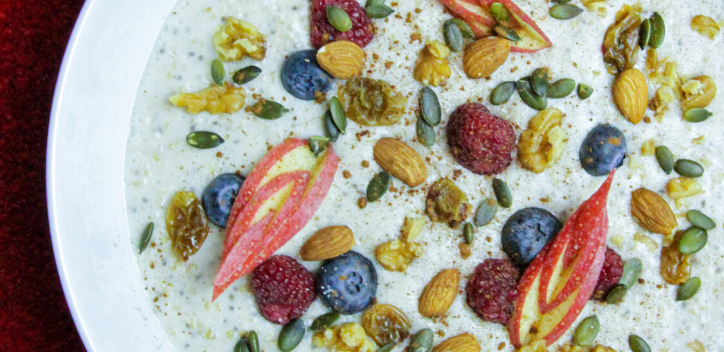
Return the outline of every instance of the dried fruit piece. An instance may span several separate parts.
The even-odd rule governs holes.
[[[339,40],[325,45],[317,52],[316,57],[318,64],[327,72],[336,78],[346,80],[360,75],[365,62],[365,53],[358,45],[352,42]]]
[[[380,245],[375,248],[375,256],[378,262],[386,269],[390,271],[401,272],[405,272],[407,268],[412,262],[416,258],[420,257],[423,253],[423,249],[421,245],[414,242],[405,242],[398,240],[393,240]]]
[[[189,191],[179,191],[174,195],[166,212],[165,218],[166,222],[166,229],[171,241],[171,248],[176,255],[185,261],[192,255],[196,253],[204,243],[209,231],[208,223],[201,203],[193,192]]]
[[[425,287],[421,294],[418,305],[418,309],[421,315],[430,318],[436,318],[443,317],[447,312],[457,296],[460,279],[460,272],[456,269],[441,270],[437,275],[435,275],[432,279]]]
[[[459,335],[455,336],[448,339],[435,346],[432,350],[432,352],[480,352],[481,348],[477,340],[473,335],[466,333]]]
[[[322,331],[315,333],[312,338],[312,345],[317,348],[326,347],[331,352],[372,352],[377,351],[377,347],[373,341],[367,336],[363,327],[357,323],[347,323],[335,326]]]
[[[677,222],[672,210],[664,199],[656,193],[645,188],[640,188],[632,193],[631,204],[631,214],[643,228],[649,231],[669,236],[677,225]]]
[[[365,311],[362,315],[361,320],[361,324],[368,336],[379,346],[384,346],[393,343],[398,343],[408,337],[411,325],[407,316],[398,308],[392,305],[386,304],[376,304]]]
[[[312,46],[317,49],[333,41],[342,40],[350,41],[363,48],[372,41],[374,37],[373,28],[369,17],[357,1],[351,0],[313,0],[311,6],[310,35]],[[346,31],[339,31],[329,22],[326,9],[330,6],[334,6],[342,10],[347,14],[351,21],[350,29]]]
[[[387,126],[396,124],[400,119],[404,113],[407,102],[407,98],[393,89],[386,81],[360,77],[355,77],[347,81],[339,87],[337,96],[345,110],[347,117],[358,124],[366,126]]]
[[[709,105],[716,95],[717,91],[717,86],[715,81],[710,76],[702,75],[693,78],[681,87],[684,94],[684,98],[682,101],[682,109],[686,111],[696,108],[703,108]],[[694,89],[688,89],[687,85],[690,85],[693,84],[697,87]],[[698,85],[693,82],[701,83]]]
[[[254,25],[246,21],[234,18],[230,16],[226,18],[226,22],[212,38],[212,42],[222,61],[232,61],[241,60],[244,56],[248,56],[256,60],[261,60],[265,57],[266,49],[266,41],[264,35],[260,33]]]
[[[602,48],[604,53],[603,58],[604,62],[609,73],[614,74],[633,68],[637,60],[639,48],[639,31],[641,23],[640,13],[641,9],[640,6],[633,6],[625,5],[617,12],[615,23],[608,27],[605,34]]]
[[[463,70],[469,78],[475,79],[488,77],[502,65],[506,61],[510,51],[510,41],[499,37],[488,37],[480,39],[469,45],[465,49],[463,60]]]
[[[540,173],[560,159],[567,144],[567,133],[561,128],[562,112],[555,108],[548,108],[538,113],[529,121],[527,129],[521,133],[518,143],[518,159],[523,167],[536,173]]]
[[[451,70],[446,59],[451,51],[442,42],[436,41],[428,42],[421,51],[414,69],[413,76],[416,80],[426,85],[437,86],[451,76]]]
[[[317,261],[334,258],[347,252],[354,246],[355,240],[352,231],[346,226],[329,226],[318,231],[307,240],[301,248],[299,253],[301,258],[306,261]]]
[[[701,186],[696,179],[689,178],[685,177],[679,177],[669,181],[666,186],[667,192],[675,201],[677,207],[681,206],[684,198],[687,198],[695,195],[704,192]]]
[[[243,88],[234,86],[226,81],[224,85],[213,85],[203,90],[193,93],[183,93],[169,97],[169,101],[177,107],[185,107],[187,112],[193,114],[197,114],[203,111],[207,111],[211,114],[226,113],[233,113],[238,111],[245,105],[245,97]]]
[[[513,303],[516,299],[518,295],[517,284],[520,273],[509,261],[502,259],[485,259],[482,263],[477,266],[473,275],[468,282],[465,288],[466,296],[466,302],[477,315],[484,320],[504,324],[509,320],[513,312]]]
[[[719,33],[720,29],[719,25],[710,17],[702,15],[698,15],[692,18],[691,24],[691,28],[700,34],[708,38],[713,40],[715,36]]]
[[[624,71],[617,77],[613,85],[613,98],[619,110],[627,120],[635,124],[639,123],[645,114],[648,104],[648,90],[646,81],[644,75],[637,69],[633,68]]]
[[[427,179],[428,172],[425,162],[422,158],[415,150],[405,143],[396,139],[386,137],[379,140],[375,145],[373,151],[374,159],[384,170],[388,172],[394,177],[400,180],[408,186],[413,187],[420,185]]]
[[[426,204],[426,214],[430,217],[431,221],[441,223],[448,223],[451,228],[456,228],[467,218],[471,211],[466,194],[455,185],[453,181],[447,178],[443,178],[435,182],[430,188],[427,195]]]
[[[660,274],[667,283],[674,285],[682,284],[688,280],[689,280],[691,273],[691,256],[683,254],[678,250],[678,246],[675,243],[667,247],[662,247],[660,259],[661,259]]]

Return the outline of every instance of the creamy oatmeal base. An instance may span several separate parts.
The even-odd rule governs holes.
[[[559,21],[548,16],[549,2],[516,0],[553,42],[553,47],[533,54],[514,53],[489,79],[470,80],[462,71],[462,53],[452,54],[449,59],[453,72],[444,87],[435,88],[443,108],[443,125],[436,127],[437,142],[429,149],[414,141],[417,100],[421,85],[412,78],[413,65],[426,40],[442,40],[442,22],[450,17],[436,0],[393,1],[394,14],[383,20],[372,20],[378,33],[367,48],[366,77],[386,80],[409,98],[403,121],[392,127],[365,127],[352,123],[333,146],[341,161],[334,183],[315,217],[277,253],[296,257],[303,242],[318,229],[332,225],[347,225],[353,230],[357,242],[354,249],[374,261],[379,276],[377,302],[392,304],[404,311],[412,322],[412,331],[431,327],[438,341],[467,331],[476,336],[483,351],[513,351],[505,327],[481,320],[466,306],[462,290],[445,319],[436,322],[421,316],[416,308],[421,290],[440,269],[458,268],[466,278],[484,258],[503,258],[499,232],[507,218],[521,208],[533,206],[545,208],[564,221],[606,178],[589,176],[579,165],[578,150],[587,133],[599,123],[612,123],[624,132],[628,145],[628,157],[617,172],[608,200],[609,223],[608,244],[625,259],[637,257],[644,263],[643,284],[634,286],[619,306],[588,302],[574,326],[588,315],[597,314],[602,326],[596,342],[627,352],[627,338],[632,332],[645,338],[654,351],[688,351],[686,344],[698,338],[708,351],[724,351],[724,274],[724,235],[721,228],[711,230],[707,246],[694,256],[692,275],[702,277],[702,287],[692,300],[675,303],[676,287],[665,283],[659,274],[659,252],[633,240],[638,231],[661,243],[661,236],[644,232],[631,218],[629,204],[632,191],[642,186],[664,195],[678,215],[697,208],[721,223],[724,218],[724,179],[723,98],[715,99],[708,108],[715,115],[704,123],[685,123],[675,102],[662,121],[632,125],[617,111],[610,94],[614,77],[606,72],[600,50],[604,33],[625,1],[606,0],[606,17],[587,11],[573,20]],[[230,351],[244,331],[258,331],[263,351],[274,351],[280,327],[261,318],[246,278],[236,282],[212,304],[212,284],[223,249],[223,230],[213,225],[202,249],[185,263],[172,254],[163,216],[176,191],[192,190],[200,197],[204,187],[218,174],[237,171],[247,175],[268,149],[290,137],[306,138],[323,134],[321,118],[327,105],[297,99],[283,89],[279,74],[286,54],[311,48],[309,36],[309,0],[231,1],[179,1],[163,25],[140,84],[133,111],[126,155],[125,179],[130,239],[136,249],[139,235],[149,220],[157,224],[151,246],[137,258],[140,276],[155,314],[173,345],[180,351]],[[575,96],[549,100],[549,106],[563,111],[563,128],[570,138],[562,159],[539,175],[526,170],[516,161],[498,177],[508,182],[514,197],[512,208],[500,210],[491,224],[477,229],[470,259],[460,258],[461,230],[452,230],[445,224],[428,224],[420,237],[426,252],[403,273],[387,271],[376,263],[373,251],[377,245],[398,237],[405,216],[424,216],[424,203],[427,187],[441,177],[453,177],[475,206],[492,195],[491,178],[474,174],[461,167],[450,157],[443,128],[451,111],[466,101],[481,101],[495,114],[514,123],[518,136],[536,113],[515,94],[507,104],[493,107],[488,100],[491,89],[503,81],[514,81],[545,65],[553,79],[570,78],[595,88],[592,97],[584,101]],[[210,85],[209,63],[218,56],[210,40],[227,15],[255,24],[267,38],[267,53],[264,61],[245,60],[225,63],[227,74],[252,64],[264,70],[259,78],[244,85],[248,104],[253,104],[252,93],[276,100],[292,110],[275,121],[262,120],[247,112],[191,115],[168,102],[173,94],[202,90]],[[666,39],[657,54],[678,61],[681,75],[709,75],[724,88],[724,46],[721,33],[712,41],[690,29],[691,17],[702,13],[720,21],[724,19],[724,3],[720,0],[678,1],[641,1],[646,18],[654,11],[661,13],[667,24]],[[372,147],[380,137],[402,138],[428,160],[429,176],[426,183],[411,190],[398,180],[382,200],[361,209],[356,205],[372,176],[381,170],[372,157]],[[670,148],[676,157],[700,161],[707,171],[698,179],[706,193],[688,199],[687,204],[678,208],[664,192],[666,181],[677,176],[662,173],[654,157],[641,155],[640,146],[650,138]],[[216,131],[227,142],[209,151],[190,148],[184,138],[194,130]],[[318,299],[303,317],[306,324],[328,310]],[[297,351],[311,350],[311,333],[307,333]],[[343,316],[340,322],[359,321],[359,315]],[[677,216],[680,229],[689,226],[684,216]],[[319,262],[300,262],[314,272]],[[637,67],[643,71],[645,54],[641,51]],[[570,340],[571,328],[556,344]],[[650,97],[659,85],[649,81]]]

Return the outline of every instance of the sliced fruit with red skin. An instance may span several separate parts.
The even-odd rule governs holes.
[[[450,11],[469,25],[476,37],[485,37],[493,34],[493,27],[497,24],[488,10],[488,7],[481,7],[477,0],[437,0],[442,4],[447,7]]]
[[[493,3],[498,2],[505,6],[510,12],[512,16],[510,21],[506,23],[500,23],[508,28],[515,30],[522,40],[511,44],[511,52],[530,53],[538,51],[552,46],[552,42],[530,17],[524,12],[514,3],[510,0],[478,0],[482,7],[489,8]]]
[[[518,285],[518,298],[515,305],[515,310],[508,325],[512,345],[519,347],[535,340],[545,340],[547,345],[554,343],[574,322],[595,288],[605,257],[605,242],[608,220],[606,208],[606,198],[614,175],[613,171],[606,181],[592,197],[581,205],[566,223],[556,238],[539,253],[524,274]],[[592,258],[582,257],[580,253],[588,253],[587,247],[593,248]],[[579,237],[583,239],[580,243],[583,247],[576,248],[576,241]],[[566,250],[569,245],[577,250],[573,252]],[[549,297],[549,292],[558,293]],[[567,284],[573,281],[577,286]]]

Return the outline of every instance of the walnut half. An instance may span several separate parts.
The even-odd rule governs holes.
[[[523,167],[536,173],[540,173],[560,159],[567,143],[567,133],[561,128],[562,114],[560,110],[553,108],[549,108],[540,112],[529,121],[528,128],[520,136],[518,144],[518,158]]]

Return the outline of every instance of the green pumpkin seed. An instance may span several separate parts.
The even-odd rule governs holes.
[[[366,7],[378,5],[383,5],[385,4],[385,0],[367,0],[365,6]]]
[[[224,143],[224,139],[219,135],[213,132],[203,131],[197,131],[187,134],[186,141],[189,146],[200,149],[207,149],[214,148]]]
[[[493,89],[490,96],[490,100],[493,105],[500,105],[506,103],[511,97],[515,90],[515,82],[503,82],[497,86]]]
[[[701,279],[698,277],[692,277],[685,283],[678,288],[677,293],[676,301],[684,301],[689,299],[695,295],[699,289],[701,285]]]
[[[709,217],[701,212],[697,210],[689,210],[686,214],[687,219],[695,226],[702,229],[709,230],[714,229],[716,226],[715,222]]]
[[[713,115],[713,113],[703,108],[695,108],[688,110],[684,113],[683,117],[686,121],[694,123],[702,122],[706,120]]]
[[[447,20],[445,23],[451,22],[457,25],[464,37],[468,38],[469,39],[474,39],[475,35],[468,24],[462,20],[458,18],[454,18]]]
[[[389,352],[393,350],[395,348],[396,344],[395,342],[388,344],[378,349],[377,352]]]
[[[580,99],[584,100],[588,98],[592,95],[594,89],[590,86],[585,84],[580,84],[578,85],[577,94]]]
[[[465,243],[469,244],[473,244],[472,243],[474,239],[474,229],[472,224],[470,223],[465,223],[464,227],[463,228],[463,236]]]
[[[647,45],[650,37],[651,31],[651,25],[649,20],[648,19],[644,19],[644,20],[641,24],[639,31],[639,46],[641,50],[645,49],[646,45]]]
[[[564,4],[569,2],[572,0],[552,0],[553,3]]]
[[[555,82],[549,85],[547,91],[547,97],[552,98],[563,98],[567,96],[572,93],[576,86],[576,82],[574,80],[565,78],[567,79],[562,79]]]
[[[233,352],[251,352],[248,339],[246,336],[243,336],[236,344],[233,350]]]
[[[256,78],[261,74],[262,70],[259,67],[251,65],[253,66],[248,66],[241,69],[237,71],[233,74],[232,79],[237,85],[241,85],[251,81]]]
[[[692,160],[686,159],[678,159],[674,165],[674,171],[678,173],[679,175],[692,178],[696,178],[702,176],[704,172],[704,169],[702,165]]]
[[[217,84],[222,84],[224,80],[225,75],[225,71],[223,63],[218,59],[216,59],[212,61],[211,68],[211,73],[213,81]]]
[[[633,258],[625,261],[622,276],[618,283],[625,286],[629,288],[637,283],[643,268],[642,262],[637,258]]]
[[[325,151],[328,144],[331,138],[314,136],[309,138],[308,145],[315,158],[317,157]]]
[[[474,222],[476,226],[483,226],[487,224],[492,221],[496,214],[498,206],[496,201],[492,198],[488,198],[481,202],[475,214],[474,218]]]
[[[372,18],[380,19],[385,18],[394,13],[394,10],[388,6],[384,5],[373,5],[365,7],[365,11],[368,16]]]
[[[428,87],[424,87],[421,91],[419,105],[420,103],[421,112],[423,119],[431,126],[437,126],[441,121],[441,107],[438,98],[436,94],[432,89]]]
[[[538,96],[533,90],[530,84],[529,79],[527,77],[516,82],[516,89],[520,96],[523,102],[530,107],[536,110],[544,110],[547,106],[547,100],[545,96]]]
[[[406,352],[429,352],[432,348],[434,335],[430,329],[423,329],[416,333],[413,337],[412,341],[408,347]]]
[[[696,227],[691,227],[684,232],[679,239],[678,244],[679,250],[682,254],[686,254],[688,255],[693,254],[701,250],[706,244],[708,240],[708,234],[706,230]]]
[[[509,208],[512,204],[513,199],[510,191],[506,183],[498,178],[494,178],[492,182],[493,188],[497,201],[499,205],[505,208]]]
[[[605,301],[610,304],[617,304],[623,301],[623,299],[625,296],[628,290],[627,286],[619,284],[610,290],[606,296]]]
[[[494,32],[500,37],[508,40],[513,42],[517,42],[521,40],[521,37],[513,30],[503,26],[499,25],[498,25],[494,27]]]
[[[547,91],[548,87],[548,75],[545,69],[538,68],[531,74],[530,78],[530,82],[532,90],[539,96],[546,96]]]
[[[582,9],[574,5],[566,4],[558,4],[550,8],[549,12],[550,16],[556,19],[562,20],[566,20],[574,18],[581,14],[583,11]]]
[[[630,335],[628,340],[630,349],[634,352],[651,352],[651,350],[649,346],[644,339],[636,335],[631,334],[633,335]]]
[[[666,30],[664,21],[661,15],[657,11],[651,16],[650,20],[651,31],[648,43],[650,47],[655,49],[660,47],[664,41]]]
[[[462,32],[458,26],[453,22],[445,22],[443,29],[443,33],[446,44],[453,52],[461,52],[464,48],[464,38]]]
[[[249,331],[246,335],[251,352],[260,352],[260,346],[258,336],[256,332],[252,330],[253,331]]]
[[[323,118],[323,122],[325,131],[325,136],[329,138],[333,142],[337,141],[340,134],[339,130],[332,120],[332,116],[331,111],[328,110],[325,114]]]
[[[346,130],[347,120],[346,115],[341,103],[337,97],[331,97],[329,104],[330,110],[332,117],[332,119],[338,129],[342,134],[346,134]]]
[[[422,118],[418,118],[416,124],[416,133],[417,137],[421,144],[428,147],[433,146],[436,138],[436,135],[433,127],[426,123]]]
[[[490,7],[490,12],[495,21],[499,23],[504,23],[510,21],[510,11],[502,4],[498,2],[494,2]]]
[[[326,12],[327,18],[330,24],[337,30],[343,32],[350,30],[352,25],[351,20],[348,14],[342,8],[335,6],[326,6]]]
[[[669,148],[665,146],[658,146],[655,150],[656,159],[660,166],[663,171],[668,175],[673,171],[674,165],[674,161],[673,156]]]
[[[331,312],[322,315],[315,319],[312,323],[310,329],[313,331],[323,331],[334,325],[335,322],[340,318],[340,314],[336,312]]]
[[[298,319],[294,319],[283,327],[279,335],[278,340],[278,347],[280,351],[284,352],[288,352],[294,350],[298,345],[301,341],[305,333],[305,329],[303,321]]]
[[[139,244],[139,255],[146,249],[150,242],[154,230],[154,226],[155,226],[153,222],[149,222],[142,232]]]
[[[368,186],[366,192],[366,197],[368,202],[374,202],[380,199],[388,190],[391,177],[389,173],[385,172],[380,172],[373,177]]]
[[[575,330],[573,334],[573,341],[575,345],[580,346],[585,346],[590,344],[594,341],[598,334],[600,329],[600,323],[596,315],[594,315],[584,319],[578,326]]]
[[[250,107],[251,111],[258,117],[264,119],[270,120],[274,120],[279,118],[290,110],[280,104],[274,101],[264,99],[260,99],[259,101]]]

